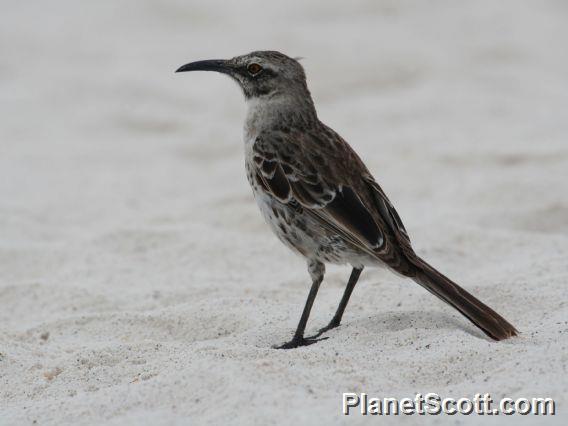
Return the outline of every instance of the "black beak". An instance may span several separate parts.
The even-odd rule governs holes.
[[[228,65],[228,61],[224,60],[204,60],[200,61],[197,61],[186,64],[177,69],[176,73],[180,72],[197,71],[214,71],[224,73],[228,73],[230,69]]]

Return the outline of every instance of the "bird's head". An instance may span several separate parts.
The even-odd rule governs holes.
[[[271,96],[277,94],[288,94],[309,95],[306,83],[306,78],[303,68],[297,60],[276,51],[256,51],[251,53],[225,60],[205,60],[188,63],[179,68],[176,72],[199,71],[214,71],[226,74],[233,78],[242,89],[246,98],[250,99],[265,96]]]

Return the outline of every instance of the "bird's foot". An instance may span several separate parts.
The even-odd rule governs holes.
[[[340,322],[332,319],[328,325],[318,330],[318,332],[314,335],[307,338],[310,339],[316,339],[320,337],[321,335],[330,330],[336,328],[340,325]]]
[[[303,346],[306,346],[311,345],[319,341],[328,339],[326,338],[328,337],[319,339],[315,338],[294,337],[292,340],[279,346],[273,346],[274,349],[291,349]]]

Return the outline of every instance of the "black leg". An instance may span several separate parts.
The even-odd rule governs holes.
[[[310,338],[317,338],[327,331],[328,331],[339,326],[344,312],[354,288],[362,272],[363,268],[353,268],[352,272],[349,279],[340,303],[334,316],[328,325],[323,328],[319,330],[317,334]]]
[[[304,333],[310,313],[320,285],[323,280],[325,269],[323,264],[315,262],[309,263],[309,269],[313,282],[301,316],[300,320],[293,338],[291,341],[274,348],[279,349],[290,349],[315,343],[323,339],[308,338],[304,338]]]

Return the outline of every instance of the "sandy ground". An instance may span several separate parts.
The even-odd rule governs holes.
[[[384,419],[341,416],[341,392],[364,392],[377,397],[412,397],[418,392],[458,398],[488,391],[494,397],[554,397],[560,414],[539,423],[565,421],[567,399],[568,159],[568,8],[565,1],[479,1],[249,2],[126,1],[70,2],[1,2],[0,40],[0,424],[311,424],[355,424],[376,421],[476,423],[476,417],[407,417]],[[242,128],[245,106],[237,87],[225,77],[211,74],[173,75],[174,68],[191,60],[232,56],[258,49],[274,49],[302,57],[321,119],[339,131],[363,157],[400,212],[418,252],[517,325],[523,336],[503,343],[492,343],[460,316],[413,283],[381,270],[366,270],[340,327],[321,343],[289,352],[270,349],[291,337],[310,285],[305,265],[272,236],[257,211],[243,171]],[[328,323],[340,296],[350,269],[330,267],[308,327],[310,332]],[[535,419],[496,417],[491,423]]]

